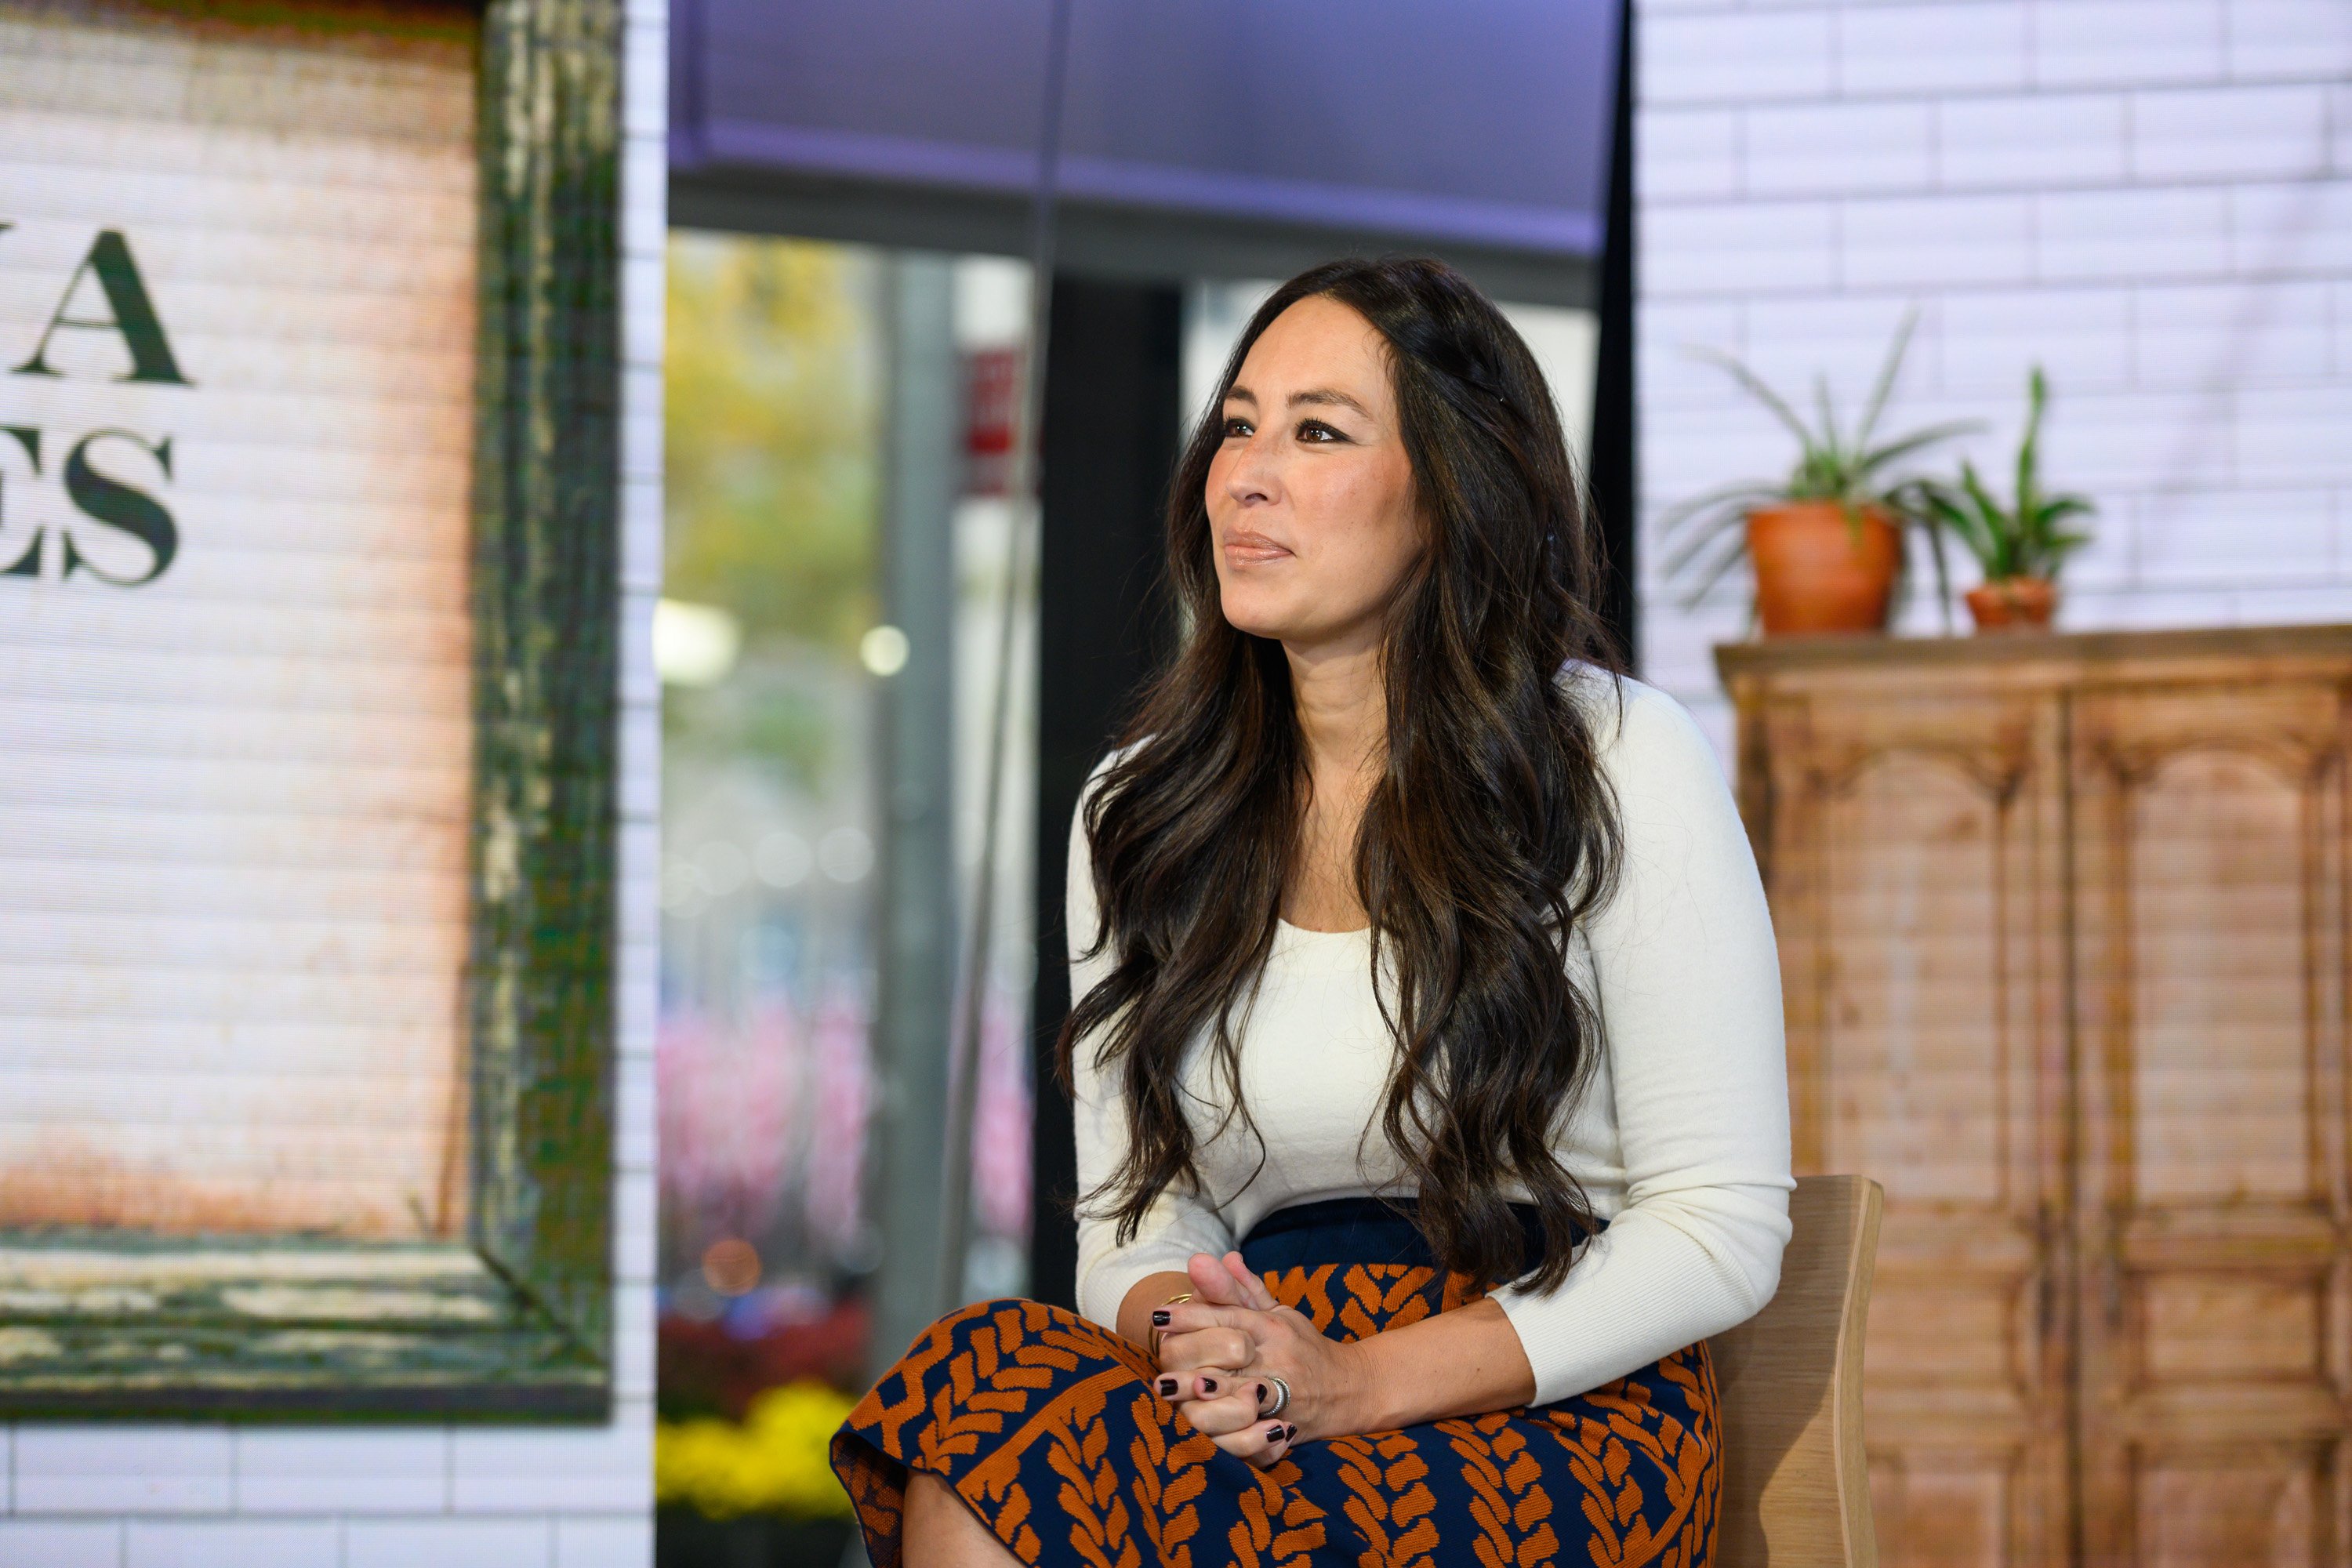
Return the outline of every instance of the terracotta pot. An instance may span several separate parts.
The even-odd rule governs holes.
[[[1979,632],[2046,630],[2051,626],[2058,597],[2055,583],[2042,578],[2011,577],[1990,582],[1967,591],[1966,599]]]
[[[1759,617],[1766,636],[1868,632],[1885,628],[1892,587],[1901,560],[1901,537],[1892,520],[1876,509],[1864,509],[1858,530],[1836,502],[1794,502],[1749,511],[1747,520],[1747,542],[1755,574]]]

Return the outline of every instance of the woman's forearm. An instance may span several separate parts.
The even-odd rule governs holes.
[[[1172,1298],[1193,1289],[1190,1276],[1181,1270],[1158,1272],[1145,1277],[1127,1292],[1117,1313],[1117,1330],[1121,1336],[1147,1350],[1150,1347],[1152,1328],[1150,1312]]]
[[[1379,1432],[1454,1416],[1475,1415],[1529,1404],[1537,1389],[1534,1373],[1517,1333],[1498,1303],[1483,1300],[1401,1328],[1371,1334],[1350,1344],[1357,1373],[1341,1406],[1348,1429],[1354,1432]]]

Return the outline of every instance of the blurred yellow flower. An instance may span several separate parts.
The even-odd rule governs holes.
[[[751,1512],[772,1512],[797,1518],[840,1517],[852,1512],[850,1500],[829,1466],[830,1439],[856,1402],[823,1383],[805,1380],[764,1392],[753,1400],[741,1425],[711,1418],[656,1424],[654,1472],[658,1502],[686,1504],[709,1517],[722,1519]]]

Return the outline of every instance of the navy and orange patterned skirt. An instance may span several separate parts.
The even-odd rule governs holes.
[[[832,1441],[832,1463],[855,1502],[875,1568],[899,1568],[903,1502],[910,1468],[944,1479],[1021,1563],[1050,1568],[1217,1568],[1223,1563],[1307,1568],[1433,1568],[1563,1563],[1702,1568],[1711,1557],[1720,1473],[1717,1389],[1706,1345],[1692,1346],[1605,1387],[1550,1404],[1302,1444],[1265,1471],[1221,1450],[1152,1388],[1156,1370],[1139,1347],[1063,1308],[1008,1298],[968,1306],[932,1324],[863,1399]],[[1441,1276],[1410,1217],[1382,1200],[1351,1197],[1278,1210],[1255,1228],[1240,1248],[1273,1294],[1342,1342],[1416,1321],[1485,1295],[1467,1275]]]

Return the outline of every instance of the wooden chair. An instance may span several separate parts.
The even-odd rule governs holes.
[[[1863,1445],[1862,1393],[1864,1336],[1884,1193],[1876,1183],[1853,1174],[1802,1177],[1790,1198],[1792,1234],[1775,1299],[1756,1318],[1712,1340],[1726,1447],[1716,1561],[1724,1568],[1876,1568],[1877,1553]]]

